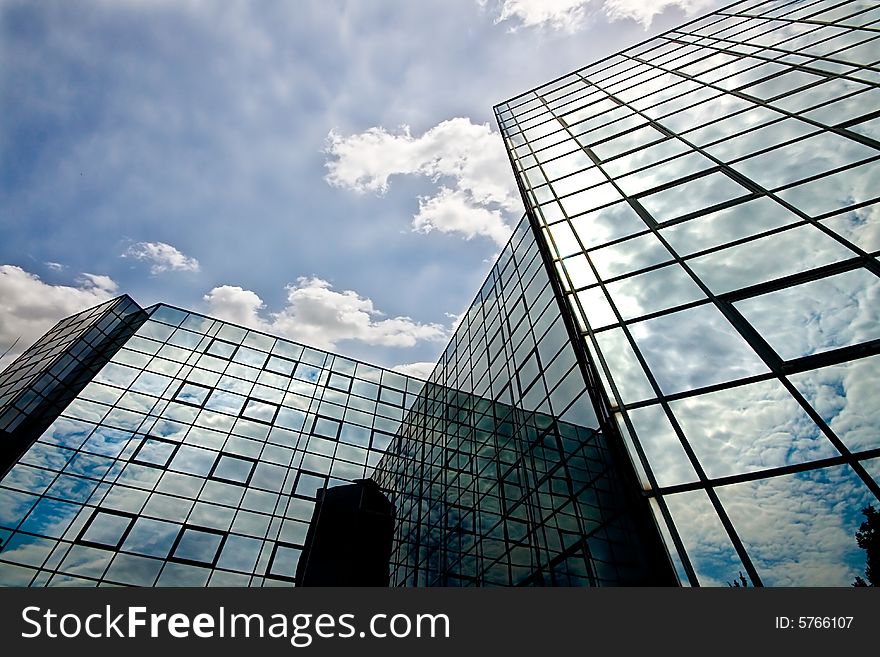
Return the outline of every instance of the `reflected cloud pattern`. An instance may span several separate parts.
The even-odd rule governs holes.
[[[875,115],[880,108],[880,39],[874,27],[880,12],[873,2],[747,0],[687,24],[496,106],[496,114],[536,230],[542,235],[571,313],[583,340],[683,584],[724,586],[745,572],[753,585],[849,585],[865,565],[853,538],[864,506],[880,498],[877,460],[880,450],[878,374],[880,286],[879,137]]]
[[[149,317],[133,334],[114,344],[114,352],[76,396],[23,454],[0,482],[0,584],[15,586],[95,586],[104,584],[146,586],[294,586],[297,562],[303,549],[318,490],[369,476],[391,443],[404,412],[425,382],[160,304],[144,311]],[[6,372],[9,391],[32,389],[35,377],[27,377],[28,366],[48,367],[44,353],[67,357],[70,341],[59,341],[56,332],[50,332]],[[120,299],[61,323],[82,334],[88,334]],[[3,417],[20,417],[15,405]]]
[[[743,0],[499,104],[494,109],[527,211],[426,382],[165,305],[142,309],[124,296],[62,321],[0,376],[0,437],[6,441],[0,486],[0,584],[27,586],[293,586],[319,489],[373,475],[397,507],[391,582],[406,586],[675,584],[724,587],[744,573],[753,586],[849,586],[865,565],[854,538],[867,504],[880,504],[880,204],[880,6],[866,0]]]
[[[647,505],[639,496],[624,453],[608,440],[596,411],[596,389],[583,375],[537,242],[525,217],[520,223],[468,312],[462,316],[456,334],[400,428],[398,448],[383,457],[374,478],[390,495],[397,512],[391,583],[406,586],[573,586],[672,585],[675,579]]]

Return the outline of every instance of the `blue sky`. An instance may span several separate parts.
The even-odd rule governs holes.
[[[713,0],[480,0],[333,2],[205,2],[198,0],[117,0],[21,2],[0,1],[0,354],[19,338],[3,365],[60,318],[124,291],[144,305],[162,301],[221,317],[385,366],[433,362],[446,344],[456,315],[467,308],[522,208],[491,110],[494,104],[724,4]]]

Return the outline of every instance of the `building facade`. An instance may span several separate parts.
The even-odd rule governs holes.
[[[875,2],[746,0],[733,5],[496,106],[496,113],[528,212],[565,297],[565,306],[595,369],[683,584],[724,584],[744,572],[754,585],[848,585],[864,567],[864,555],[853,540],[864,506],[877,503],[880,477],[878,379],[880,359],[878,182],[880,83],[880,9]]]
[[[522,220],[468,311],[461,318],[458,330],[401,425],[396,447],[384,456],[373,476],[395,504],[397,516],[391,578],[392,584],[412,586],[522,585],[590,586],[676,583],[674,572],[620,439],[606,415],[595,378],[576,353],[557,293],[527,219]]]
[[[880,499],[880,278],[880,227],[875,204],[880,194],[880,8],[873,1],[744,0],[500,104],[494,109],[527,210],[427,382],[168,306],[141,308],[125,296],[61,322],[0,375],[0,417],[4,469],[0,487],[0,583],[11,585],[294,585],[319,491],[371,478],[395,507],[389,582],[402,586],[533,585],[725,585],[744,576],[750,585],[850,585],[866,564],[854,538],[864,508]]]
[[[142,309],[125,296],[62,322],[12,364],[0,380],[6,394],[0,417],[7,418],[4,451],[28,439],[33,442],[7,458],[14,464],[0,481],[0,584],[19,586],[169,585],[174,586],[288,586],[293,584],[319,491],[366,478],[384,454],[422,381],[165,305]],[[29,426],[30,402],[56,372],[65,371],[74,354],[85,353],[82,336],[104,348],[83,367],[76,359],[75,379],[84,384],[66,394],[65,402],[41,413],[42,426]],[[121,321],[129,318],[125,334],[108,346],[103,334]]]

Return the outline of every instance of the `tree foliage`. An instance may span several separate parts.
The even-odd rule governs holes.
[[[858,575],[852,585],[858,587],[877,586],[877,582],[880,577],[880,542],[880,515],[873,505],[869,505],[861,511],[866,518],[855,535],[859,548],[866,550],[866,562],[865,577],[867,581]]]

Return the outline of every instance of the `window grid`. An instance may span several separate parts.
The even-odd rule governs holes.
[[[859,442],[857,450],[850,449],[847,443],[856,440],[847,436],[844,427],[835,429],[835,419],[824,414],[809,397],[810,376],[816,372],[830,372],[832,368],[870,367],[876,359],[880,342],[870,332],[844,343],[796,358],[783,359],[739,310],[746,301],[755,309],[764,296],[780,291],[807,289],[804,285],[830,285],[835,281],[858,280],[870,287],[880,272],[877,265],[878,244],[850,229],[845,233],[838,231],[846,216],[864,216],[876,199],[869,195],[846,199],[831,207],[803,205],[801,191],[827,179],[844,181],[855,172],[861,175],[876,168],[880,144],[866,134],[852,131],[852,127],[878,116],[876,103],[864,105],[858,115],[833,123],[787,109],[784,105],[788,98],[836,81],[858,86],[849,88],[845,97],[868,99],[867,90],[877,86],[873,72],[880,53],[876,30],[848,25],[850,38],[842,41],[841,34],[824,31],[835,23],[820,20],[784,19],[783,15],[774,15],[775,22],[753,19],[733,10],[718,13],[732,22],[721,19],[714,21],[723,27],[723,34],[706,34],[707,29],[702,30],[698,48],[694,50],[687,29],[683,28],[636,47],[634,59],[643,65],[656,67],[658,77],[666,74],[679,76],[714,92],[699,102],[722,102],[728,98],[747,104],[736,110],[741,115],[755,106],[770,111],[778,118],[740,127],[737,132],[698,142],[688,139],[700,129],[725,120],[726,114],[705,113],[708,119],[681,131],[666,125],[677,113],[656,110],[660,105],[648,105],[638,97],[644,76],[638,74],[631,90],[618,82],[637,68],[626,64],[628,53],[616,56],[616,69],[605,75],[586,69],[575,73],[583,80],[584,89],[606,89],[608,94],[591,94],[591,99],[598,108],[606,97],[613,103],[604,109],[617,114],[616,123],[593,122],[592,133],[603,131],[600,138],[585,142],[572,124],[560,119],[555,134],[568,134],[564,140],[553,136],[552,145],[536,151],[532,148],[536,126],[550,126],[577,101],[560,104],[559,94],[549,100],[540,88],[530,94],[529,116],[541,116],[540,123],[533,120],[526,125],[518,121],[525,106],[510,101],[495,108],[515,170],[520,178],[533,220],[548,245],[553,264],[591,355],[601,370],[601,378],[613,403],[611,409],[615,414],[633,458],[647,488],[646,493],[658,503],[659,521],[668,525],[664,529],[674,545],[672,557],[681,567],[682,573],[692,584],[717,582],[719,573],[705,566],[706,557],[700,550],[686,547],[697,527],[675,520],[666,503],[677,501],[674,495],[703,490],[738,559],[729,563],[732,573],[724,573],[729,580],[735,576],[737,567],[742,567],[757,585],[763,582],[759,569],[770,574],[769,583],[779,582],[779,575],[765,557],[761,563],[754,564],[747,537],[742,539],[741,519],[732,519],[721,499],[753,482],[764,486],[786,481],[807,481],[796,477],[803,474],[819,482],[825,473],[840,472],[839,466],[851,473],[851,497],[854,505],[880,497],[880,488],[862,464],[877,455],[878,444]],[[729,476],[709,476],[691,442],[701,445],[699,437],[690,435],[679,422],[678,415],[691,412],[714,395],[757,389],[772,383],[812,422],[814,434],[828,445],[814,456],[805,453],[784,464],[767,463],[755,471],[748,470]],[[648,329],[658,322],[671,326],[667,318],[691,316],[711,308],[717,309],[717,316],[732,336],[738,336],[752,351],[757,370],[679,389],[663,389],[675,383],[665,372],[657,370],[657,354],[643,353]],[[804,235],[815,241],[822,237],[825,256],[813,254],[804,261],[772,275],[720,289],[703,279],[710,271],[702,263],[725,263],[737,248],[743,256],[775,239],[797,244],[787,237],[797,235],[801,242]],[[763,185],[742,170],[743,165],[764,153],[783,152],[817,137],[827,140],[833,137],[864,151],[848,159],[842,157],[836,166],[831,160],[803,176]],[[655,162],[628,168],[615,175],[606,170],[606,165],[645,152],[652,142],[642,139],[613,154],[610,160],[596,153],[622,137],[637,137],[643,126],[653,126],[656,130],[653,144],[681,143],[684,148],[659,163],[668,168],[686,160],[680,153],[696,153],[714,168],[690,169],[656,184],[647,183],[643,189],[627,190],[618,182],[622,175],[630,174],[630,180],[649,179]],[[681,255],[671,241],[670,229],[676,226],[686,228],[678,234],[686,236],[688,227],[725,212],[741,214],[765,199],[777,208],[775,215],[792,217],[728,240],[721,239]],[[648,455],[641,443],[659,440],[641,425],[637,428],[630,419],[630,413],[660,409],[682,452],[684,461],[693,469],[693,480],[659,486],[651,467],[665,467],[656,454]],[[710,206],[706,202],[681,216],[656,216],[644,201],[657,192],[694,186],[694,194],[703,194],[714,170],[743,189],[741,194]],[[650,279],[680,269],[698,290],[691,297],[681,296],[658,307],[653,299],[636,299],[647,311],[621,312],[622,292],[635,276]],[[555,182],[545,187],[540,184],[559,177],[559,171],[549,176],[544,168],[548,162],[560,162],[579,150],[587,156],[586,162],[565,175],[573,179],[592,171],[601,174],[592,177],[594,205],[580,208],[576,216],[566,212],[566,201],[580,194],[575,186],[568,186],[567,197],[554,193]],[[718,155],[721,151],[716,147],[736,138],[749,139],[763,129],[763,133],[775,131],[792,121],[810,128],[802,133],[769,145],[760,144],[741,155],[731,158]],[[744,71],[758,70],[775,62],[784,63],[786,70],[760,74],[729,90],[719,85],[719,80],[701,78],[727,66],[729,61],[755,62],[739,67],[727,76],[741,76]],[[614,216],[611,210],[628,206],[634,220],[621,232],[603,240],[600,233],[584,233],[588,220],[595,226],[595,217]],[[636,368],[650,393],[634,393],[636,381],[629,381],[618,351],[609,352],[603,345],[618,344],[618,332],[624,341]],[[616,245],[618,254],[628,254],[635,263],[609,276],[601,271],[594,260]],[[798,71],[811,74],[817,79],[787,86],[778,93],[760,95],[749,92],[758,85],[787,82],[786,75],[799,75]],[[652,260],[639,261],[636,244],[650,244],[666,256],[652,255]],[[608,310],[611,323],[603,314],[596,329],[590,325],[599,318],[597,303],[601,300]],[[684,101],[676,112],[689,108],[699,118],[701,104]],[[680,68],[682,60],[690,67],[707,65],[697,77]],[[708,65],[714,53],[737,58]],[[653,59],[651,49],[666,48],[662,63]],[[751,51],[735,48],[736,43],[756,43],[759,50]],[[616,191],[616,196],[603,195],[599,192],[607,185]],[[822,98],[821,107],[838,101],[838,97]],[[868,10],[863,7],[842,13],[857,15]],[[825,64],[848,64],[846,69],[833,69]],[[782,11],[782,3],[768,3],[768,7]],[[527,130],[533,131],[523,139],[516,136]],[[801,12],[803,5],[794,4],[790,9]],[[797,48],[787,49],[787,42],[799,43]],[[805,57],[798,59],[799,48],[805,48]],[[552,159],[543,158],[542,153],[552,151]],[[853,289],[840,294],[856,294],[859,290]],[[645,304],[648,300],[655,304],[654,310]],[[810,46],[802,37],[810,34]],[[621,389],[618,383],[624,383],[629,390]],[[649,99],[655,91],[640,97]],[[627,123],[627,117],[641,117]],[[562,208],[547,214],[548,208]],[[586,291],[594,301],[587,302]],[[617,123],[625,128],[615,130]],[[710,41],[716,37],[725,41]],[[665,102],[660,91],[660,103]],[[574,148],[564,146],[568,141]],[[599,291],[600,298],[591,293]]]

